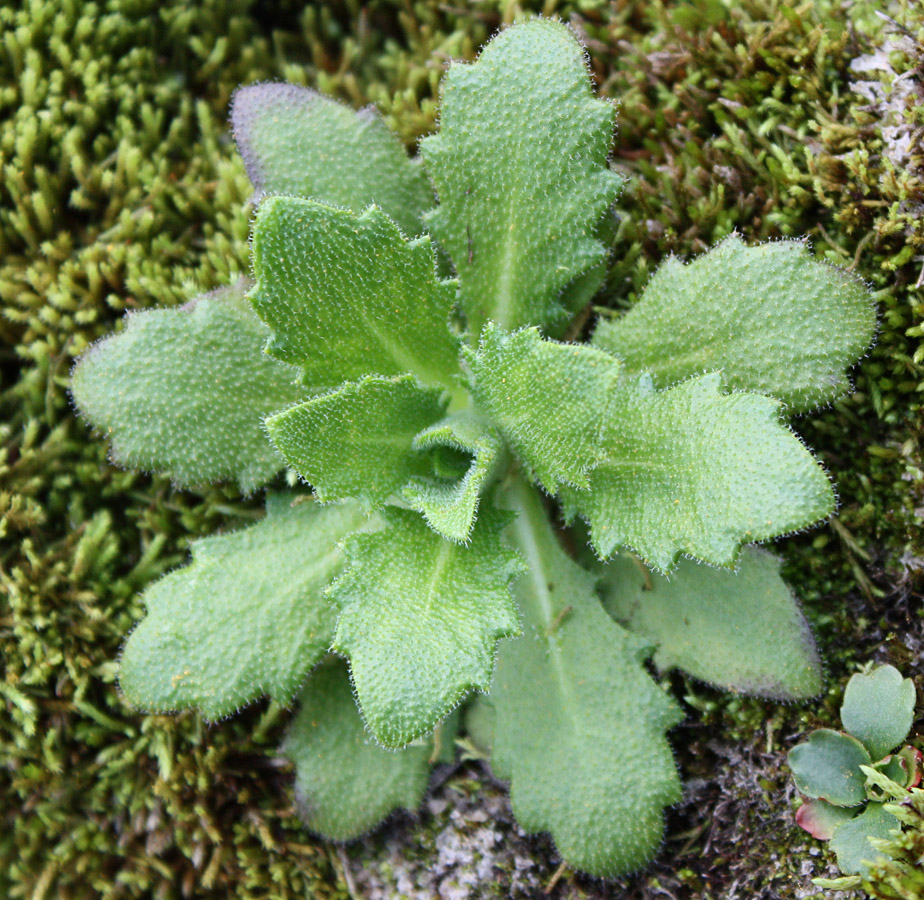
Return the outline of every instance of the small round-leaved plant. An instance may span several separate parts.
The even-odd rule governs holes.
[[[858,886],[872,863],[882,856],[875,843],[885,841],[901,827],[901,808],[895,804],[911,802],[912,792],[921,782],[922,753],[910,744],[899,747],[907,738],[913,724],[916,695],[914,683],[889,664],[852,675],[847,685],[840,713],[844,730],[817,729],[789,752],[788,759],[797,788],[806,798],[795,814],[797,824],[815,837],[830,842],[841,871],[850,877],[832,882],[821,878],[817,882],[826,887],[850,888]]]
[[[373,110],[357,112],[301,87],[268,83],[238,90],[232,109],[234,133],[256,191],[252,244],[253,280],[200,298],[186,307],[132,314],[121,332],[93,347],[74,368],[73,389],[79,409],[111,439],[113,459],[122,465],[169,471],[181,486],[235,478],[246,493],[268,484],[266,519],[247,529],[195,542],[190,564],[149,587],[146,617],[129,637],[121,661],[121,685],[129,702],[154,711],[195,708],[214,720],[264,695],[299,708],[286,741],[305,821],[334,840],[361,835],[395,808],[419,806],[432,763],[447,756],[460,728],[488,755],[495,775],[510,782],[514,814],[527,832],[550,832],[568,864],[601,877],[643,866],[662,842],[663,809],[679,799],[680,783],[667,737],[680,709],[646,669],[647,658],[732,690],[794,700],[820,691],[820,664],[809,630],[772,554],[749,545],[822,522],[835,508],[831,482],[785,421],[848,390],[847,370],[868,347],[876,325],[873,303],[855,277],[814,261],[804,243],[783,241],[750,247],[734,235],[691,263],[667,260],[628,315],[599,322],[588,344],[562,340],[604,281],[611,212],[622,181],[608,164],[616,108],[594,94],[582,49],[565,25],[536,18],[498,33],[474,63],[450,65],[442,87],[440,127],[411,160]],[[562,521],[581,524],[595,553],[579,562]]]

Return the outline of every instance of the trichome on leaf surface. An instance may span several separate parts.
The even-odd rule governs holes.
[[[498,33],[474,64],[452,64],[442,84],[441,126],[412,161],[373,111],[355,112],[315,92],[267,83],[238,90],[231,110],[234,131],[257,194],[252,243],[254,281],[201,297],[185,308],[132,314],[123,331],[93,347],[74,368],[73,391],[81,412],[110,438],[116,463],[169,471],[180,485],[235,478],[244,492],[269,483],[266,519],[245,530],[196,542],[190,563],[147,589],[147,616],[130,636],[121,661],[121,685],[130,702],[157,712],[195,707],[214,720],[264,695],[300,707],[285,743],[308,827],[337,840],[361,835],[395,808],[419,805],[432,763],[450,751],[460,728],[485,751],[497,776],[510,781],[514,814],[527,832],[549,832],[570,866],[603,877],[644,866],[662,841],[663,809],[679,799],[680,783],[666,734],[680,719],[679,707],[645,667],[647,658],[729,689],[788,699],[810,698],[822,685],[812,636],[772,554],[748,545],[821,522],[835,507],[830,479],[784,420],[844,393],[847,371],[872,340],[876,312],[862,283],[815,260],[799,241],[749,246],[733,235],[690,264],[667,260],[627,316],[600,321],[589,343],[561,342],[604,281],[611,210],[622,180],[608,165],[615,115],[613,103],[595,97],[581,47],[565,25],[537,18]],[[588,537],[594,553],[576,560],[559,515]]]

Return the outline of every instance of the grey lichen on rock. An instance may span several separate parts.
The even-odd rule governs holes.
[[[712,773],[688,780],[683,799],[674,812],[673,824],[683,823],[683,836],[670,838],[662,857],[644,871],[626,879],[605,883],[558,870],[560,861],[550,840],[525,836],[515,823],[505,789],[479,764],[464,765],[439,784],[425,802],[418,818],[393,819],[389,829],[349,848],[347,866],[363,900],[528,900],[541,896],[556,900],[602,900],[613,897],[642,900],[671,896],[702,900],[781,900],[806,900],[820,896],[811,879],[839,874],[831,854],[826,855],[792,823],[791,810],[795,793],[781,751],[767,751],[764,734],[748,745],[713,740],[701,746],[695,736],[704,730],[694,727],[695,753],[708,759]],[[855,892],[836,892],[830,900],[858,900],[862,895]]]

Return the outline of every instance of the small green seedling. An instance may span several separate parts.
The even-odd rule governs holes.
[[[472,64],[452,64],[443,82],[439,133],[422,141],[420,159],[410,159],[373,110],[354,111],[304,88],[269,83],[239,90],[231,110],[234,133],[256,191],[252,246],[253,280],[200,298],[187,307],[138,313],[79,360],[72,388],[80,411],[110,439],[116,463],[170,472],[180,487],[233,478],[245,493],[267,486],[266,517],[252,527],[194,542],[191,563],[146,590],[147,616],[130,635],[121,658],[120,683],[129,702],[154,712],[195,708],[217,720],[264,696],[299,706],[283,749],[294,763],[300,810],[310,828],[337,841],[357,837],[396,809],[419,806],[432,764],[451,756],[456,738],[484,750],[496,775],[510,782],[512,807],[524,831],[549,832],[571,867],[609,877],[642,867],[662,843],[663,810],[680,798],[680,783],[666,734],[682,717],[678,706],[645,666],[650,654],[661,671],[675,667],[727,689],[798,701],[821,691],[821,668],[811,633],[771,554],[749,545],[820,523],[835,509],[830,479],[786,421],[849,390],[847,371],[872,341],[876,314],[865,287],[849,274],[814,260],[804,242],[782,241],[751,247],[734,234],[691,263],[667,260],[628,315],[598,323],[589,343],[563,342],[605,281],[614,205],[623,180],[608,164],[616,107],[594,94],[582,48],[564,24],[537,18],[499,33]],[[594,558],[580,560],[581,534],[588,534]]]
[[[904,800],[921,781],[921,752],[909,745],[896,749],[908,736],[913,720],[916,693],[913,683],[889,664],[852,676],[848,683],[840,715],[845,731],[818,729],[790,751],[788,758],[797,788],[807,797],[796,813],[797,824],[818,839],[830,841],[842,873],[858,877],[833,881],[817,880],[822,886],[848,887],[858,883],[881,853],[871,840],[886,841],[900,825],[887,805],[889,801]]]

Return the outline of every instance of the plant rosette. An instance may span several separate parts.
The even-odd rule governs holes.
[[[900,826],[893,809],[894,801],[905,801],[922,780],[922,752],[908,744],[896,749],[908,736],[913,722],[916,694],[913,682],[889,664],[853,675],[848,682],[840,713],[844,731],[817,729],[787,754],[796,786],[806,799],[796,812],[796,824],[818,839],[831,842],[840,870],[850,878],[816,881],[823,886],[842,888],[856,885],[882,853],[876,842],[888,840]]]
[[[678,669],[725,689],[802,701],[821,691],[821,665],[810,630],[774,556],[754,544],[823,522],[836,506],[828,475],[791,429],[787,420],[849,391],[848,371],[871,343],[877,315],[866,288],[849,273],[817,262],[802,241],[779,241],[751,247],[735,234],[689,264],[671,258],[658,269],[630,313],[600,321],[586,344],[562,340],[605,282],[621,178],[609,165],[616,106],[595,96],[582,48],[565,24],[535,18],[498,33],[474,63],[453,63],[442,81],[440,128],[411,160],[372,109],[357,112],[307,89],[276,83],[241,88],[233,98],[232,127],[256,193],[252,243],[253,284],[241,282],[182,307],[137,313],[80,359],[72,375],[76,406],[110,441],[115,463],[171,473],[180,488],[233,478],[245,494],[268,485],[266,518],[252,527],[194,542],[191,563],[147,588],[147,615],[128,638],[121,660],[119,683],[131,704],[155,712],[193,708],[214,721],[265,695],[280,704],[299,703],[283,749],[294,763],[300,811],[311,830],[340,841],[361,835],[396,809],[419,807],[433,763],[452,756],[456,734],[482,749],[496,775],[510,783],[512,808],[524,831],[550,833],[567,864],[596,876],[614,876],[644,866],[662,843],[664,809],[680,798],[680,782],[666,733],[682,718],[678,705],[647,668]],[[586,522],[593,558],[578,560],[570,534],[561,520]]]

